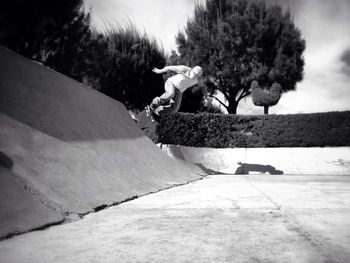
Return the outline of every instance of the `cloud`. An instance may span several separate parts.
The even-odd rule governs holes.
[[[348,75],[350,79],[350,48],[346,50],[345,50],[342,56],[341,55],[341,60],[344,64],[342,69],[343,69],[344,74]]]
[[[341,59],[349,68],[350,66],[350,48],[346,50],[341,57]]]

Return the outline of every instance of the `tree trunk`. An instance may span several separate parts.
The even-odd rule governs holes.
[[[238,102],[234,101],[235,102],[229,102],[228,111],[229,114],[236,114],[237,112],[237,110]]]
[[[264,106],[264,114],[268,115],[268,112],[269,106],[265,105]]]

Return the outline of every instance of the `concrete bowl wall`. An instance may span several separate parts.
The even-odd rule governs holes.
[[[319,148],[315,147],[309,148],[228,148],[222,149],[204,148],[200,148],[172,145],[162,145],[161,147],[170,157],[183,160],[197,165],[214,173],[246,174],[255,173],[286,174],[294,174],[298,175],[307,174],[314,175],[318,174],[333,175],[331,174],[343,175],[350,174],[350,147],[327,147]]]

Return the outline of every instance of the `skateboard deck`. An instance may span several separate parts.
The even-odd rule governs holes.
[[[151,109],[149,105],[148,104],[145,108],[146,114],[146,116],[150,118],[151,120],[151,122],[155,123],[159,123],[160,119],[160,116],[155,114],[153,110]]]

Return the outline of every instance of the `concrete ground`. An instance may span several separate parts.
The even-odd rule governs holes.
[[[263,175],[214,175],[192,183],[145,196],[95,213],[88,214],[81,220],[17,236],[0,242],[0,262],[118,262],[279,262],[328,262],[350,262],[350,176],[313,176]]]

